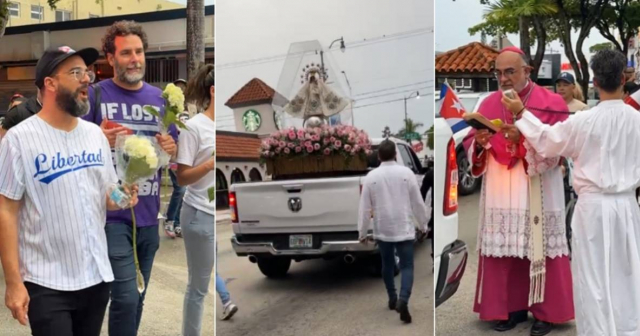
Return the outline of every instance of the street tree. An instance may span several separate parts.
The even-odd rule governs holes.
[[[191,78],[195,73],[201,64],[205,62],[204,26],[205,10],[204,0],[187,0],[187,32],[186,36],[187,42],[187,62],[188,78]]]

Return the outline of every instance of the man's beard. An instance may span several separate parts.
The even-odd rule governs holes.
[[[128,66],[122,66],[116,61],[114,62],[115,66],[116,75],[119,81],[132,85],[138,84],[145,76],[145,65],[142,63],[137,63],[133,68],[141,69],[139,74],[127,74]]]
[[[85,115],[89,112],[89,104],[88,99],[83,99],[79,98],[80,91],[87,89],[87,86],[83,86],[79,88],[74,93],[66,88],[62,87],[61,86],[56,97],[56,102],[59,108],[63,110],[72,116],[77,117],[81,117]]]

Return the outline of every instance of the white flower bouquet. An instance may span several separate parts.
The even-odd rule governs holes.
[[[170,156],[161,149],[155,138],[138,135],[118,135],[116,139],[115,152],[116,172],[122,184],[128,186],[141,183],[153,177],[161,167],[166,166],[169,162]],[[136,267],[138,289],[141,294],[145,289],[144,280],[140,271],[137,254],[136,225],[135,209],[131,207],[131,212],[133,232],[133,243],[134,259]],[[110,195],[111,199],[123,209],[129,204],[129,196],[124,193],[124,187],[117,186],[111,189]]]
[[[162,96],[166,100],[164,116],[161,116],[158,110],[151,106],[144,106],[144,110],[158,118],[159,122],[160,134],[166,135],[170,126],[174,124],[183,129],[187,128],[185,124],[179,118],[180,114],[184,112],[184,106],[185,98],[181,89],[173,84],[168,84],[164,90]]]

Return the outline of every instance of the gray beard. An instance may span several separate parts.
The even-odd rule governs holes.
[[[124,68],[120,67],[118,63],[116,61],[115,64],[116,75],[119,81],[123,82],[127,84],[133,85],[137,84],[141,81],[142,81],[145,75],[145,65],[141,66],[141,73],[138,75],[131,75],[127,74],[127,69],[125,66]]]

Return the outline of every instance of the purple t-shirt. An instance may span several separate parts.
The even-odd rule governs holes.
[[[90,111],[83,119],[99,125],[105,117],[109,120],[131,129],[134,133],[147,136],[154,136],[159,133],[158,119],[143,110],[143,106],[150,105],[160,109],[160,114],[164,115],[164,100],[160,89],[145,83],[141,89],[133,91],[124,89],[116,85],[111,78],[99,83],[101,89],[100,114],[92,110],[95,105],[95,98],[94,89],[90,88],[89,93]],[[158,225],[158,215],[160,207],[160,185],[161,171],[155,177],[139,185],[139,202],[135,209],[137,227],[144,227]],[[107,224],[120,223],[131,224],[131,210],[107,211]],[[177,143],[177,130],[173,125],[168,131]]]

